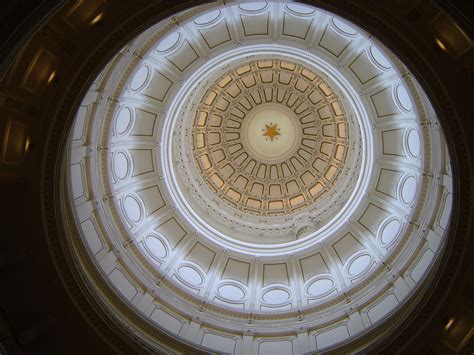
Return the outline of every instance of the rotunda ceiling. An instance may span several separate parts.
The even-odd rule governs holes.
[[[183,205],[189,204],[195,213],[213,221],[212,226],[227,236],[251,243],[275,244],[295,240],[299,231],[294,222],[302,217],[310,225],[314,225],[314,212],[320,212],[319,225],[335,215],[334,205],[342,207],[353,191],[356,172],[360,173],[361,166],[360,149],[349,149],[349,136],[353,136],[353,142],[361,143],[361,130],[351,108],[348,112],[352,115],[348,119],[344,109],[344,101],[317,72],[314,63],[300,64],[291,61],[283,51],[270,55],[254,46],[252,60],[237,57],[235,66],[231,67],[232,56],[219,56],[219,63],[225,63],[224,69],[214,63],[209,64],[210,69],[205,72],[206,82],[197,84],[198,90],[183,89],[186,94],[181,100],[187,104],[179,110],[175,139],[172,134],[164,137],[163,142],[172,146],[173,162],[180,161],[177,168],[170,163],[167,170],[175,172],[169,184],[178,183],[177,190],[194,189],[190,194],[182,194]]]
[[[387,319],[402,319],[404,302],[421,288],[441,248],[450,213],[452,190],[447,152],[442,133],[431,125],[437,118],[420,87],[396,57],[364,31],[333,15],[305,5],[281,2],[215,3],[197,7],[159,23],[131,42],[107,65],[82,102],[70,140],[67,177],[72,214],[64,217],[76,226],[95,267],[128,305],[128,311],[154,327],[191,343],[222,352],[239,353],[297,353],[299,338],[307,339],[307,351],[332,348],[366,334]],[[159,340],[136,329],[145,340],[159,347]],[[447,176],[441,181],[432,178],[439,170]]]
[[[332,187],[342,170],[348,145],[346,122],[341,105],[327,84],[310,71],[290,62],[275,61],[270,59],[245,64],[225,74],[202,98],[192,130],[194,157],[200,173],[205,181],[214,192],[224,192],[220,197],[238,210],[261,216],[281,216],[290,214],[313,203]]]
[[[199,172],[208,186],[227,203],[240,211],[261,216],[284,216],[311,205],[332,189],[343,169],[348,148],[347,124],[340,102],[328,85],[311,71],[293,63],[268,59],[249,63],[232,70],[219,79],[204,95],[194,121],[192,130],[194,159]]]

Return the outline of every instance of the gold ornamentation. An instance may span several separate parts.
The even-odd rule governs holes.
[[[281,135],[280,130],[277,126],[277,124],[272,125],[272,123],[270,123],[270,125],[265,124],[266,129],[264,134],[262,135],[264,136],[268,136],[273,143],[274,138],[276,138],[276,136]]]
[[[349,141],[347,119],[342,109],[342,105],[337,95],[323,79],[303,66],[280,60],[272,60],[272,67],[261,67],[258,61],[252,61],[230,70],[222,75],[204,94],[192,125],[192,141],[194,160],[199,173],[213,192],[231,207],[252,215],[272,217],[288,215],[309,207],[317,202],[326,199],[330,190],[337,184],[344,171],[348,171],[350,164],[359,164],[358,160],[346,165]],[[265,104],[271,105],[269,111],[282,109],[289,110],[289,117],[293,116],[302,135],[297,149],[282,161],[267,163],[251,156],[244,146],[242,132],[244,122],[263,102],[247,99],[250,97],[266,97]],[[269,114],[253,129],[257,136],[271,141],[269,145],[276,139],[283,138],[289,132]],[[278,81],[280,73],[291,76],[290,82],[307,87],[308,96],[296,94],[295,84],[285,84]],[[323,109],[313,112],[297,109],[303,107],[309,108],[316,103]],[[261,77],[272,72],[272,82],[263,82]],[[261,84],[248,87],[244,85],[245,80]],[[275,88],[270,96],[265,96],[267,87]],[[226,118],[220,107],[225,107],[230,116]],[[341,111],[341,115],[335,115],[334,107]],[[288,101],[290,97],[298,97],[296,102]],[[219,83],[231,79],[224,87]],[[277,95],[287,99],[280,102]],[[325,111],[329,116],[321,116]],[[241,93],[235,94],[231,89]]]

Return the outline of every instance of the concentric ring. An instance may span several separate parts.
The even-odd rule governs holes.
[[[260,45],[226,53],[203,65],[194,78],[190,78],[182,87],[168,112],[162,139],[169,152],[163,156],[164,171],[172,174],[165,177],[178,207],[197,224],[197,231],[228,248],[243,247],[254,253],[257,246],[263,253],[279,253],[282,249],[295,248],[322,240],[348,220],[351,206],[364,194],[361,185],[365,177],[370,175],[371,135],[366,111],[354,108],[363,108],[359,98],[345,80],[322,61],[304,52],[280,45],[278,54],[273,53],[273,47]],[[225,134],[238,140],[240,128],[235,122],[240,118],[245,121],[246,113],[264,103],[266,85],[273,90],[273,96],[267,95],[267,101],[280,99],[297,118],[302,126],[302,137],[295,155],[279,165],[259,162],[249,157],[232,167],[232,157],[246,154],[238,149],[230,153],[219,146],[225,143]],[[311,236],[302,237],[294,227],[294,222],[302,218],[313,226]],[[253,70],[265,70],[273,80],[267,79],[267,84],[254,76]],[[212,167],[217,159],[219,166],[235,177],[228,182],[229,175],[221,176]],[[235,98],[223,92],[223,83],[235,89]],[[184,164],[176,165],[177,157],[186,157],[183,161],[195,160],[195,165]],[[193,145],[185,144],[190,131],[195,132]],[[224,125],[220,134],[215,122],[235,125],[230,128]],[[225,107],[227,114],[219,119],[219,107]],[[212,135],[206,147],[205,132],[207,128]],[[198,107],[197,113],[188,111],[187,107]],[[191,198],[185,197],[182,190],[189,190]],[[235,142],[231,146],[243,148],[243,144]],[[244,53],[251,53],[249,64],[241,64],[250,58]],[[204,124],[192,129],[192,122]],[[208,92],[201,97],[194,94],[203,91]],[[210,145],[215,158],[206,150]],[[250,163],[252,169],[250,174],[245,172]],[[264,98],[258,103],[252,96]],[[214,221],[211,225],[204,220],[209,218]],[[209,78],[204,83],[199,79],[203,77]],[[275,189],[277,198],[270,196]],[[349,136],[353,144],[349,150]],[[282,71],[286,74],[283,78],[278,73]],[[275,175],[272,180],[272,164]],[[288,175],[283,174],[287,166]],[[235,174],[241,170],[245,174]]]

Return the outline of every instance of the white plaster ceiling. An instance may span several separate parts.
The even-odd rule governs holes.
[[[367,331],[398,309],[424,278],[442,246],[451,208],[452,186],[446,147],[430,104],[406,68],[387,49],[357,27],[324,11],[294,3],[216,3],[196,8],[159,23],[131,42],[107,65],[82,102],[70,140],[69,169],[69,193],[78,229],[98,269],[137,314],[181,339],[221,352],[286,354],[328,349]],[[296,145],[273,161],[258,155],[247,140],[258,139],[243,131],[252,112],[260,108],[279,110],[292,119]],[[231,151],[234,139],[240,150]],[[309,149],[297,155],[305,143]]]

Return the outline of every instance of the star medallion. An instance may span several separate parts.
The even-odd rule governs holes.
[[[280,130],[277,126],[277,124],[272,125],[272,123],[270,123],[270,125],[265,124],[266,129],[263,131],[265,131],[263,135],[269,137],[272,142],[277,137],[275,136],[281,135]]]

